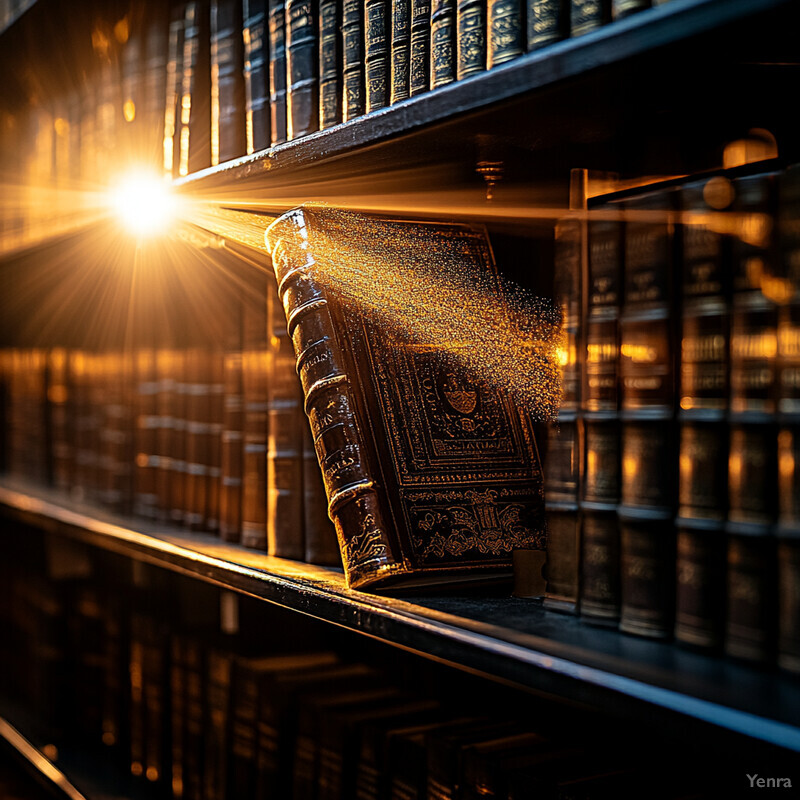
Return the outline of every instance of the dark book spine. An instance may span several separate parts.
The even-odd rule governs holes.
[[[187,353],[186,434],[186,487],[184,525],[191,530],[204,530],[206,523],[206,502],[208,494],[208,413],[209,395],[207,379],[207,354],[199,348],[193,348]]]
[[[305,554],[303,532],[303,425],[307,425],[303,411],[303,397],[295,367],[295,359],[292,343],[287,334],[286,320],[274,280],[269,276],[267,290],[267,319],[269,342],[269,358],[267,392],[268,422],[267,471],[267,526],[268,554],[302,561]]]
[[[222,456],[223,412],[225,391],[224,376],[224,356],[222,350],[214,349],[208,352],[207,449],[207,474],[206,527],[209,532],[219,535],[220,529],[221,464]]]
[[[319,68],[320,72],[319,111],[320,129],[328,128],[342,122],[342,95],[343,89],[341,23],[341,0],[320,0],[319,7]]]
[[[391,80],[390,103],[394,104],[410,97],[410,48],[411,26],[411,0],[392,0],[391,7]]]
[[[524,36],[522,18],[522,7],[521,0],[489,0],[487,14],[487,67],[491,68],[520,56],[524,51]]]
[[[244,347],[242,368],[243,377],[244,417],[243,422],[244,440],[243,455],[242,544],[251,548],[265,551],[267,547],[266,511],[267,505],[267,459],[268,411],[267,398],[266,285],[259,282],[253,289],[253,293],[246,298],[243,314],[243,327]]]
[[[244,45],[243,57],[244,65],[245,129],[245,148],[247,155],[268,148],[271,143],[270,99],[269,78],[269,37],[266,0],[244,0],[242,37]]]
[[[651,7],[651,0],[611,0],[612,17],[614,20],[621,19],[630,15]]]
[[[364,7],[365,41],[365,71],[366,111],[369,112],[388,105],[390,80],[389,71],[390,57],[389,50],[390,36],[388,6],[388,0],[365,0]]]
[[[456,77],[460,80],[485,70],[487,63],[486,28],[486,7],[482,0],[457,0],[456,17]]]
[[[578,352],[582,313],[583,226],[576,220],[563,220],[557,224],[555,232],[555,265],[554,284],[556,300],[561,312],[562,347],[565,354],[562,375],[562,395],[558,420],[549,426],[544,476],[545,505],[548,531],[545,606],[554,610],[573,613],[577,610],[578,590],[580,517],[578,504],[579,500],[581,437],[581,422],[577,414],[580,403],[580,363]]]
[[[267,240],[278,284],[279,292],[289,324],[289,334],[294,344],[300,378],[317,454],[323,473],[330,514],[335,523],[350,586],[356,587],[378,574],[395,569],[397,563],[383,521],[384,513],[367,467],[362,430],[354,412],[354,404],[324,291],[311,276],[314,262],[309,253],[294,249],[293,243],[299,229],[305,229],[307,213],[297,209],[284,216],[269,229]],[[369,520],[369,528],[364,527],[365,520]]]
[[[269,0],[269,83],[271,127],[271,144],[275,145],[287,141],[288,136],[287,119],[287,83],[286,60],[286,9],[285,0]]]
[[[362,0],[343,0],[342,36],[343,44],[343,116],[345,120],[350,120],[363,114],[366,107],[365,101],[363,4]]]
[[[228,781],[228,796],[236,798],[252,798],[258,796],[257,765],[257,747],[259,708],[260,678],[258,670],[244,662],[236,662],[234,666],[231,682],[230,725],[230,743]]]
[[[220,512],[220,536],[225,541],[237,542],[241,539],[243,449],[243,399],[242,376],[242,350],[233,350],[225,353],[224,370],[225,393],[224,397],[221,463]]]
[[[316,0],[286,0],[286,58],[287,80],[287,134],[289,139],[295,139],[318,130],[319,126],[319,84],[317,58],[318,49],[317,36],[317,7]]]
[[[167,64],[169,49],[169,25],[168,12],[161,9],[148,18],[145,39],[145,56],[143,80],[143,104],[140,123],[140,128],[144,142],[143,147],[148,159],[161,151],[165,135],[164,125],[165,119],[165,101],[167,86]]]
[[[173,435],[175,384],[173,373],[174,365],[170,349],[162,348],[156,352],[157,378],[157,395],[156,400],[158,423],[156,434],[156,451],[158,476],[157,481],[158,507],[159,521],[168,521],[170,508],[169,479],[172,468],[171,461],[171,447]]]
[[[206,675],[206,662],[204,645],[196,637],[186,637],[183,646],[185,707],[183,729],[184,740],[183,749],[183,800],[206,800],[205,762],[208,725],[207,714],[207,706],[209,693]]]
[[[182,122],[181,98],[182,94],[183,72],[184,18],[182,13],[178,14],[182,7],[177,7],[169,24],[166,71],[165,106],[163,133],[163,168],[165,174],[177,177],[179,173],[180,137]]]
[[[796,523],[791,534],[784,530],[779,530],[778,554],[778,663],[782,668],[794,673],[800,672],[800,590],[800,539],[797,535],[798,527]]]
[[[187,478],[186,463],[188,382],[187,369],[187,353],[179,349],[174,355],[173,371],[175,383],[174,403],[172,417],[172,434],[170,448],[169,501],[169,520],[176,524],[183,524],[186,511],[186,492]]]
[[[431,4],[430,0],[411,0],[409,87],[410,96],[414,96],[427,91],[431,88],[430,47]]]
[[[133,615],[130,625],[130,640],[128,649],[129,657],[129,672],[130,680],[129,684],[128,715],[129,737],[130,771],[134,777],[141,779],[144,775],[145,753],[145,714],[144,691],[145,629],[147,622],[138,614]]]
[[[615,511],[609,511],[604,508],[588,509],[585,505],[582,523],[580,563],[580,612],[582,617],[595,624],[618,625],[620,613],[620,542],[619,525]]]
[[[704,223],[710,213],[721,213],[720,202],[715,202],[715,210],[707,204],[706,197],[713,197],[716,182],[725,179],[713,178],[687,184],[681,188],[682,226],[682,322],[679,405],[680,422],[675,636],[677,640],[694,647],[717,650],[722,643],[725,603],[725,551],[723,527],[727,512],[728,454],[728,429],[725,423],[728,404],[729,294],[727,243],[725,237]]]
[[[568,20],[569,6],[568,1],[562,0],[528,0],[527,11],[527,51],[535,50],[565,38],[569,31],[569,24]]]
[[[156,441],[158,420],[157,407],[157,381],[155,355],[152,350],[144,349],[137,352],[136,365],[136,383],[137,389],[136,406],[136,426],[135,443],[136,457],[134,479],[134,514],[149,519],[157,519],[157,482]]]
[[[622,435],[621,536],[621,631],[656,638],[665,638],[673,634],[675,565],[673,520],[677,483],[677,454],[674,414],[675,387],[673,315],[677,314],[673,298],[673,195],[670,191],[648,194],[626,203],[626,211],[632,212],[624,228],[624,299],[620,321],[620,368]]]
[[[570,0],[570,35],[574,37],[584,34],[605,24],[610,20],[610,0]]]
[[[456,10],[456,0],[431,0],[430,33],[431,70],[430,75],[431,88],[435,89],[452,82],[456,79],[456,26],[455,22]]]
[[[210,19],[211,164],[215,165],[244,155],[246,150],[244,72],[241,0],[211,0]]]
[[[199,0],[185,4],[183,58],[179,175],[183,176],[208,167],[211,163],[211,130],[209,36],[209,9],[208,0]]]
[[[51,451],[53,484],[56,489],[65,492],[69,490],[71,479],[71,461],[70,428],[72,421],[69,414],[70,404],[70,386],[68,370],[68,353],[63,347],[49,350],[48,359],[48,383],[46,396],[48,405],[49,426],[51,433]],[[0,424],[5,425],[5,420],[0,414]]]
[[[204,769],[205,799],[210,800],[224,800],[226,793],[228,745],[230,734],[230,701],[232,658],[230,653],[213,650],[208,655],[207,666],[208,670],[207,681],[208,722],[205,736],[206,740]]]
[[[182,798],[184,794],[184,773],[185,738],[186,696],[185,692],[186,676],[186,666],[184,662],[184,645],[183,638],[178,634],[172,634],[170,648],[170,739],[171,770],[170,775],[173,798]]]

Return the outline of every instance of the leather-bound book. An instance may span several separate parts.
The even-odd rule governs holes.
[[[568,0],[528,0],[527,9],[527,51],[535,50],[562,39],[569,34],[569,17],[570,5]]]
[[[320,129],[326,129],[342,121],[342,104],[343,82],[342,63],[341,0],[320,0],[319,7],[319,66],[320,78],[319,101],[319,113]]]
[[[53,348],[48,353],[47,378],[48,384],[46,393],[51,446],[51,462],[52,482],[55,488],[66,493],[69,489],[71,480],[72,450],[70,440],[70,427],[72,423],[70,416],[70,384],[68,351],[64,348]],[[6,422],[5,417],[0,417],[5,426]]]
[[[183,54],[182,93],[180,107],[180,148],[178,174],[183,176],[211,166],[210,48],[209,43],[209,0],[193,0],[185,4]]]
[[[286,24],[287,114],[287,134],[289,139],[296,139],[319,129],[319,86],[318,59],[317,0],[286,0]]]
[[[410,96],[410,48],[411,26],[411,0],[391,0],[391,43],[390,47],[391,59],[390,76],[391,80],[390,103],[394,104]]]
[[[180,159],[181,104],[183,80],[184,35],[185,21],[183,6],[177,5],[172,10],[168,31],[163,134],[163,169],[165,174],[178,178]]]
[[[459,80],[484,71],[487,65],[486,24],[486,5],[479,0],[457,0],[456,11],[456,76]]]
[[[244,299],[243,318],[243,348],[242,375],[244,408],[243,427],[243,449],[242,544],[253,549],[266,551],[267,541],[266,511],[267,507],[266,458],[268,424],[267,405],[267,354],[266,283],[261,281],[254,281]]]
[[[343,89],[343,118],[348,121],[365,113],[364,40],[364,5],[362,0],[343,0],[342,7]]]
[[[438,88],[452,82],[456,79],[457,64],[456,59],[456,0],[431,0],[430,33],[430,55],[431,61],[430,88]]]
[[[208,375],[207,432],[206,464],[207,472],[206,528],[210,533],[220,534],[220,501],[224,392],[224,358],[222,350],[214,348],[207,353],[208,363]]]
[[[243,372],[241,306],[238,302],[233,306],[228,323],[228,339],[223,364],[224,393],[222,419],[220,497],[220,536],[224,541],[238,542],[241,538],[243,449],[243,395],[242,376]]]
[[[307,426],[303,406],[303,396],[296,370],[292,343],[287,334],[286,321],[273,276],[267,276],[267,291],[268,375],[266,389],[267,413],[267,460],[266,467],[267,489],[267,550],[270,555],[303,561],[305,555],[303,513],[303,426]]]
[[[242,35],[244,46],[243,59],[244,65],[245,129],[245,149],[248,155],[269,147],[271,142],[270,100],[269,83],[269,41],[267,0],[243,0],[243,20]]]
[[[157,380],[155,352],[148,348],[143,348],[136,352],[135,374],[136,396],[136,410],[135,447],[136,457],[134,475],[134,514],[149,519],[156,519],[158,499],[157,490],[156,435],[158,419],[157,410]],[[79,378],[78,372],[84,357],[77,353],[73,362],[73,373]]]
[[[570,29],[570,36],[579,36],[597,28],[610,21],[610,0],[571,0],[569,25]]]
[[[211,164],[215,165],[246,154],[244,69],[242,25],[242,0],[211,0],[210,16],[211,106]]]
[[[173,352],[167,347],[156,350],[156,375],[157,379],[156,402],[156,413],[158,420],[156,432],[156,452],[158,477],[156,487],[158,498],[158,515],[160,522],[169,519],[170,501],[169,489],[170,485],[169,477],[172,469],[170,449],[174,433],[173,424],[173,410],[175,391]]]
[[[305,555],[305,562],[319,565],[341,567],[342,561],[334,526],[329,516],[325,488],[308,422],[305,418],[302,425],[303,453],[303,512]]]
[[[612,19],[617,20],[638,12],[650,7],[652,0],[612,0],[611,10],[612,12]]]
[[[729,297],[728,242],[725,236],[704,223],[711,213],[722,213],[726,207],[728,181],[719,175],[681,186],[682,300],[680,381],[679,396],[680,449],[679,462],[677,567],[675,636],[677,640],[697,647],[718,648],[722,640],[725,587],[723,524],[727,514],[728,427],[725,420],[728,404]]]
[[[620,627],[623,631],[656,638],[666,638],[673,634],[675,561],[673,522],[676,502],[677,450],[675,439],[675,363],[676,353],[673,293],[674,267],[673,263],[674,193],[669,190],[650,192],[625,202],[624,261],[624,298],[620,320],[620,366],[622,435],[621,536],[621,612]]]
[[[168,481],[169,503],[169,521],[175,524],[182,525],[186,514],[186,485],[187,481],[186,464],[187,416],[187,390],[188,386],[187,365],[187,352],[183,349],[179,349],[174,352],[173,375],[175,382],[173,400],[171,442],[169,448],[169,456],[170,472]]]
[[[269,84],[271,127],[271,144],[275,145],[287,141],[287,84],[286,61],[286,7],[285,0],[269,0],[268,9],[269,41]]]
[[[366,111],[369,112],[388,105],[389,101],[390,73],[391,10],[388,0],[365,0],[364,9],[365,43],[365,71]]]
[[[209,443],[208,420],[209,391],[208,378],[208,353],[204,350],[196,346],[187,352],[186,435],[185,510],[184,525],[191,530],[203,530],[206,525],[206,507],[209,483],[208,468],[208,447]]]
[[[429,90],[431,77],[430,54],[431,0],[411,0],[410,55],[409,75],[410,89],[410,95],[414,96]]]
[[[437,344],[401,335],[327,284],[347,274],[348,264],[407,264],[410,258],[422,259],[420,266],[457,264],[460,279],[480,284],[480,291],[499,295],[490,249],[484,231],[469,226],[395,221],[324,209],[298,208],[277,219],[267,231],[266,238],[297,359],[306,408],[325,481],[330,515],[335,523],[348,584],[353,588],[492,580],[510,577],[511,553],[516,548],[543,549],[541,475],[529,419],[502,390],[465,370]],[[460,347],[454,328],[450,348]]]
[[[487,12],[487,67],[491,68],[517,57],[525,51],[525,33],[523,29],[522,8],[521,0],[489,0]]]
[[[619,318],[622,295],[622,220],[618,205],[606,203],[595,208],[588,224],[588,273],[585,359],[581,403],[584,413],[584,464],[581,501],[582,521],[579,607],[582,616],[593,623],[616,625],[619,619],[620,603],[619,558],[619,531],[616,514],[620,493],[620,433],[619,410]]]

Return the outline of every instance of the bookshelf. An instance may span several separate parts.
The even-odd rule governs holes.
[[[665,179],[705,174],[720,165],[722,145],[757,127],[773,132],[783,166],[800,161],[795,114],[789,99],[800,75],[794,36],[800,17],[800,6],[787,0],[673,0],[585,34],[518,57],[507,64],[305,136],[176,179],[179,195],[204,204],[186,241],[192,246],[223,248],[261,265],[266,263],[262,231],[276,215],[310,199],[361,211],[482,222],[492,234],[501,270],[528,288],[545,293],[552,290],[552,234],[555,221],[569,207],[569,169],[583,167],[620,176],[617,189],[655,175]],[[140,562],[316,620],[333,631],[346,630],[420,657],[415,668],[424,675],[429,662],[448,666],[519,696],[539,696],[606,716],[617,725],[707,743],[710,752],[754,753],[787,770],[800,750],[800,683],[792,674],[588,625],[579,618],[546,610],[540,602],[496,593],[385,596],[348,590],[341,570],[274,558],[203,533],[186,532],[74,502],[58,492],[9,477],[0,481],[0,513],[12,536],[14,522],[131,562]],[[94,218],[69,231],[53,229],[0,244],[0,308],[9,310],[0,326],[3,345],[27,346],[17,324],[26,311],[11,298],[20,274],[46,275],[48,259],[66,249],[74,262],[103,224]],[[38,0],[15,15],[0,5],[0,47],[14,35],[28,36],[55,0]],[[485,174],[500,163],[497,181],[489,187]],[[7,49],[0,65],[7,70],[13,48]]]

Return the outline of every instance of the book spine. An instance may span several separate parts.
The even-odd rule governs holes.
[[[231,682],[230,741],[228,780],[228,797],[250,798],[258,796],[257,767],[257,732],[260,687],[258,671],[245,663],[237,662],[234,666]]]
[[[184,794],[184,773],[186,698],[185,694],[186,672],[186,666],[184,662],[184,643],[181,634],[173,633],[170,644],[170,753],[171,757],[170,761],[171,769],[170,775],[173,798],[182,798]]]
[[[245,150],[248,155],[269,147],[271,143],[270,99],[269,80],[269,37],[266,0],[244,0],[242,37],[244,45],[243,57],[244,67],[245,125]]]
[[[431,77],[430,64],[430,43],[431,5],[430,0],[411,0],[411,6],[409,72],[409,92],[412,97],[429,90]]]
[[[156,373],[155,355],[152,350],[144,349],[137,352],[136,365],[136,383],[137,387],[136,410],[136,464],[134,476],[134,514],[147,519],[157,519],[157,466],[155,454],[158,418],[156,405],[158,387]],[[76,360],[76,367],[80,364],[81,359]]]
[[[675,348],[672,318],[677,312],[673,300],[673,193],[669,191],[648,194],[626,203],[625,210],[631,213],[624,230],[624,300],[620,321],[620,360],[622,437],[621,536],[621,631],[656,638],[670,637],[673,631],[675,558],[673,520],[677,478],[677,457],[674,424],[675,372],[674,368]]]
[[[328,515],[325,489],[307,419],[304,414],[301,422],[303,445],[303,495],[305,558],[306,563],[341,567],[342,562],[335,530]]]
[[[527,11],[527,51],[535,50],[562,39],[568,34],[569,23],[567,18],[569,7],[564,0],[528,0]]]
[[[343,46],[343,70],[344,104],[343,115],[345,120],[350,120],[363,114],[366,108],[364,74],[364,47],[363,2],[359,0],[343,0],[342,34]]]
[[[319,56],[320,84],[319,111],[320,129],[328,128],[342,122],[342,60],[341,23],[341,7],[340,0],[320,0],[319,9]]]
[[[145,716],[144,693],[144,668],[145,634],[144,627],[146,623],[139,614],[134,614],[130,622],[129,663],[129,671],[130,680],[129,684],[128,713],[130,772],[136,779],[144,777],[145,751]]]
[[[204,767],[205,800],[224,800],[226,793],[228,744],[230,732],[229,720],[232,658],[230,653],[213,650],[208,655],[207,666],[208,670],[207,681],[208,723],[206,730],[206,742]]]
[[[214,349],[208,353],[208,361],[207,448],[207,462],[208,488],[206,506],[206,529],[213,534],[219,534],[221,515],[220,511],[223,414],[225,390],[224,377],[224,356],[222,350]]]
[[[170,504],[169,479],[172,468],[171,461],[171,447],[174,421],[173,410],[175,391],[175,383],[173,375],[174,365],[170,349],[162,348],[156,352],[157,389],[156,404],[158,423],[156,434],[156,452],[158,476],[157,480],[158,516],[160,521],[166,521],[169,517]]]
[[[491,68],[511,60],[521,55],[524,51],[524,37],[522,19],[522,9],[521,0],[490,0],[488,4],[487,18],[487,67]]]
[[[176,7],[169,24],[166,72],[165,109],[163,132],[163,169],[165,174],[174,177],[179,176],[180,150],[180,135],[182,124],[181,102],[183,90],[183,62],[185,22],[181,7]]]
[[[411,25],[411,0],[392,0],[391,7],[391,80],[390,103],[394,104],[408,98],[410,94],[410,47]]]
[[[606,24],[610,18],[610,9],[609,0],[571,0],[570,7],[570,36],[579,36]]]
[[[777,581],[775,525],[777,518],[777,466],[778,426],[776,420],[778,388],[778,315],[776,303],[761,288],[768,285],[767,278],[775,275],[778,256],[776,233],[771,229],[755,237],[734,238],[731,244],[731,268],[733,297],[731,306],[728,471],[727,612],[724,652],[737,658],[764,663],[774,660],[777,601],[774,591]],[[769,173],[734,179],[734,210],[740,214],[776,216],[777,175]]]
[[[268,554],[302,561],[305,554],[303,534],[303,427],[306,423],[303,411],[303,397],[295,369],[295,361],[292,343],[287,334],[286,321],[274,279],[270,275],[267,288],[267,320],[269,340],[269,357],[267,393],[268,420],[267,473],[267,524]]]
[[[430,31],[431,71],[430,76],[431,88],[435,89],[452,82],[456,79],[456,63],[455,20],[456,4],[455,0],[431,0]]]
[[[295,139],[318,130],[319,126],[319,85],[317,59],[317,7],[316,0],[287,0],[286,5],[287,119],[288,139]]]
[[[70,429],[72,422],[70,418],[70,384],[68,370],[68,354],[65,348],[56,348],[49,351],[48,358],[48,379],[47,396],[52,444],[52,465],[53,484],[56,489],[65,492],[69,490],[70,482],[71,460]],[[0,421],[5,428],[6,421],[0,413]]]
[[[578,220],[564,219],[557,224],[555,232],[555,263],[554,284],[556,300],[560,309],[563,356],[562,393],[558,420],[549,426],[544,478],[544,489],[548,531],[545,606],[554,610],[573,613],[577,610],[579,555],[579,511],[578,507],[580,474],[581,424],[577,414],[580,398],[580,361],[578,357],[578,342],[581,324],[582,289],[583,227]]]
[[[209,57],[209,8],[207,0],[199,0],[185,4],[183,55],[182,97],[180,107],[180,149],[178,175],[183,176],[210,166],[211,158],[210,66]]]
[[[699,648],[718,649],[722,643],[725,587],[723,526],[727,513],[728,428],[725,423],[728,403],[729,295],[727,239],[703,223],[711,209],[704,198],[713,192],[715,177],[709,181],[691,182],[681,188],[682,288],[683,303],[680,370],[679,417],[680,422],[675,636],[678,641]]]
[[[149,159],[154,154],[159,152],[165,137],[165,100],[167,88],[170,23],[167,10],[159,9],[148,19],[145,37],[145,59],[143,79],[144,100],[141,116],[141,127],[145,143],[144,147]],[[173,134],[174,132],[174,105],[173,107]]]
[[[389,67],[390,62],[389,53],[390,34],[387,4],[389,0],[365,0],[364,7],[365,39],[365,69],[366,111],[368,112],[387,106],[389,99],[389,88],[390,84]]]
[[[784,533],[780,537],[778,543],[778,663],[783,669],[795,673],[800,672],[800,599],[798,589],[800,585],[800,541],[796,535],[789,536]]]
[[[266,551],[267,545],[266,511],[267,505],[267,458],[268,412],[267,397],[266,286],[259,282],[254,288],[253,294],[247,297],[243,314],[243,326],[244,348],[242,365],[243,369],[244,423],[243,453],[242,544],[253,549]]]
[[[286,60],[286,9],[285,0],[269,0],[269,81],[270,103],[271,133],[271,145],[286,142],[288,137],[287,118],[287,83]]]
[[[208,411],[209,395],[207,379],[207,354],[199,348],[193,348],[187,353],[186,436],[185,507],[184,524],[188,529],[197,531],[205,529],[206,519],[206,501],[208,494]]]
[[[651,0],[612,0],[611,8],[612,12],[612,18],[615,20],[623,18],[651,7]]]
[[[187,372],[187,352],[178,349],[175,353],[173,371],[175,382],[174,404],[172,417],[173,427],[169,453],[170,459],[169,488],[169,519],[173,524],[183,525],[186,514],[186,499],[187,477],[186,463],[187,451],[187,409],[189,378]]]
[[[243,363],[241,347],[241,328],[237,325],[239,346],[226,352],[224,358],[224,382],[225,388],[223,410],[223,425],[221,455],[220,517],[220,535],[223,540],[233,542],[241,541],[242,487],[243,461],[243,390],[242,383]]]
[[[367,462],[361,430],[325,292],[313,278],[314,259],[309,251],[298,245],[301,231],[305,231],[311,215],[300,208],[281,217],[267,231],[267,242],[297,359],[298,368],[318,459],[322,468],[330,515],[336,527],[348,584],[355,589],[381,575],[399,571],[403,566],[395,559],[387,533],[384,515]]]
[[[211,161],[212,166],[246,154],[244,73],[241,0],[211,0],[210,25]]]
[[[460,80],[485,70],[487,62],[486,31],[486,8],[483,0],[457,0],[456,15],[456,78]]]
[[[183,725],[184,737],[182,779],[183,777],[183,800],[206,800],[205,761],[207,730],[207,708],[208,688],[206,676],[206,660],[204,647],[197,638],[191,636],[185,638],[183,649],[185,688],[185,712]]]

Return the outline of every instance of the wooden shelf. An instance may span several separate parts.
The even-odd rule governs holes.
[[[0,482],[0,509],[3,515],[44,530],[193,577],[338,625],[437,661],[529,691],[562,698],[606,712],[685,735],[701,737],[714,731],[714,742],[724,747],[727,741],[777,747],[782,751],[800,752],[800,683],[790,676],[684,650],[671,644],[645,640],[586,625],[576,618],[545,611],[539,602],[500,594],[389,597],[346,589],[342,571],[274,558],[207,536],[133,522],[69,502],[56,494],[9,481]]]

